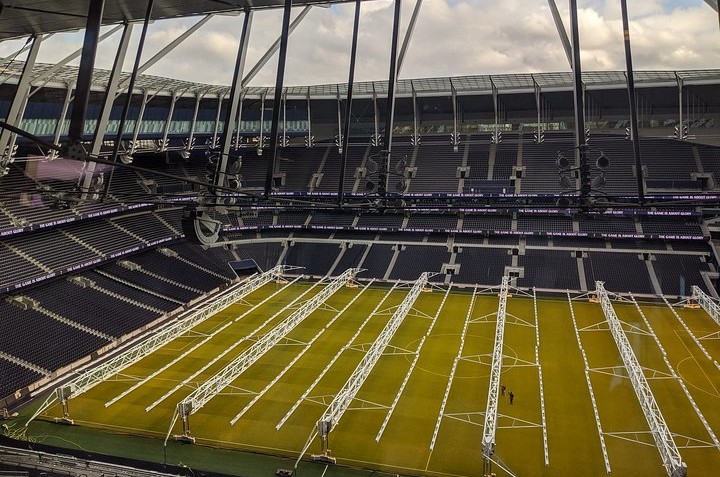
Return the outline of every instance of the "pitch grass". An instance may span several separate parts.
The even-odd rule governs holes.
[[[407,317],[390,343],[396,353],[382,356],[358,395],[356,401],[330,436],[330,446],[339,464],[403,474],[439,476],[476,476],[482,474],[481,446],[483,415],[486,405],[498,299],[495,295],[477,295],[434,450],[429,447],[452,366],[460,348],[461,336],[470,303],[470,293],[451,293],[422,349],[416,367],[378,444],[374,439],[414,357],[400,350],[414,351],[429,327],[445,292],[437,290],[418,297],[413,315]],[[191,417],[192,433],[202,445],[296,459],[331,397],[340,389],[407,293],[394,290],[352,343],[348,342],[388,290],[373,287],[364,292],[292,368],[232,427],[229,421],[284,368],[335,315],[331,309],[318,309],[289,334],[287,343],[276,346],[226,389]],[[523,365],[535,361],[536,331],[533,299],[515,296],[508,299],[502,382],[516,397],[512,406],[506,397],[500,397],[496,459],[519,476],[606,475],[606,470],[583,363],[567,299],[538,300],[539,356],[543,374],[549,465],[545,466],[542,428],[531,424],[542,424],[538,367]],[[274,283],[254,292],[244,304],[235,304],[126,370],[70,402],[71,417],[88,432],[42,423],[31,425],[30,436],[65,435],[81,441],[84,448],[161,460],[162,444],[176,403],[254,343],[246,340],[148,413],[144,409],[309,288],[307,284],[293,284],[256,311],[226,328],[192,353],[106,409],[104,404],[149,374],[175,359],[179,354],[278,289]],[[662,475],[666,474],[628,377],[592,370],[589,374],[595,395],[612,473],[617,476]],[[647,334],[628,333],[628,337],[649,378],[655,369],[663,373],[649,383],[671,431],[691,439],[675,438],[681,453],[692,477],[718,475],[720,451],[711,444],[711,439],[676,380],[671,377],[655,340]],[[706,357],[666,306],[642,304],[643,311],[665,349],[671,366],[684,382],[713,431],[720,435],[720,373]],[[605,320],[599,305],[577,300],[573,306],[581,340],[591,369],[623,366],[618,351],[608,328],[592,328]],[[269,475],[278,461],[265,461],[234,452],[239,463],[223,467],[226,452],[203,457],[200,448],[169,443],[168,462],[247,475]],[[719,327],[701,310],[678,310],[698,338],[719,331]],[[339,358],[279,431],[274,427],[338,352]],[[640,330],[648,331],[633,305],[615,304],[619,318]],[[326,302],[340,310],[361,288],[342,288]],[[720,339],[701,341],[713,358],[720,361]],[[154,438],[141,443],[90,429]],[[325,466],[303,464],[301,475],[322,475]],[[260,330],[259,335],[271,329],[291,312],[286,310]],[[61,413],[57,406],[47,412],[48,419]],[[308,452],[319,452],[319,442],[314,441]],[[499,466],[492,467],[498,475],[506,475]],[[318,286],[308,292],[304,299],[319,291]]]

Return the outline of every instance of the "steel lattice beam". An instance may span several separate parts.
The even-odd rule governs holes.
[[[358,270],[351,268],[334,279],[317,294],[308,300],[284,320],[237,357],[220,371],[206,381],[190,394],[177,404],[173,422],[179,417],[185,422],[194,413],[200,409],[226,387],[236,379],[248,368],[257,361],[305,319],[322,305],[331,296],[341,288],[354,279]],[[189,429],[185,428],[185,435],[189,437]]]
[[[207,305],[190,311],[188,316],[164,328],[154,335],[120,354],[103,364],[89,370],[61,388],[69,389],[70,393],[63,392],[64,399],[80,395],[106,379],[140,360],[212,316],[240,300],[274,279],[282,273],[283,267],[279,266],[254,277],[220,297],[213,300]],[[59,397],[58,393],[52,393],[29,420],[28,424],[39,415],[56,402]]]
[[[509,277],[505,275],[502,279],[499,296],[499,302],[497,314],[497,320],[489,386],[488,395],[483,432],[483,459],[486,463],[491,459],[494,454],[495,448],[495,438],[497,427],[497,417],[501,369],[502,371],[504,333],[506,318],[506,308],[509,285]]]
[[[613,307],[603,282],[596,281],[596,294],[600,302],[605,317],[615,341],[635,392],[647,421],[666,470],[670,477],[683,477],[687,475],[687,468],[674,442],[670,431],[664,419],[638,361],[623,329],[620,321]]]
[[[720,325],[720,305],[697,286],[693,285],[692,288],[692,297],[710,316],[714,321]]]
[[[380,357],[404,319],[411,310],[414,303],[419,295],[426,286],[428,279],[428,273],[424,272],[415,282],[409,293],[398,307],[387,324],[334,399],[318,422],[318,430],[321,436],[326,436],[337,424],[355,397]]]

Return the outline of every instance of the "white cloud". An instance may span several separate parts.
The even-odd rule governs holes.
[[[569,70],[546,0],[425,0],[401,74],[405,78],[473,74]],[[644,0],[629,3],[634,60],[636,69],[720,68],[717,16],[702,0]],[[354,2],[325,8],[314,8],[290,38],[285,84],[315,84],[347,81]],[[231,79],[243,15],[215,17],[173,52],[149,70],[149,74],[216,84],[228,84]],[[616,0],[579,0],[582,54],[584,70],[606,69],[619,71],[625,67],[619,4]],[[363,1],[356,75],[357,80],[385,80],[387,75],[393,4],[390,0]],[[274,10],[255,13],[246,71],[256,62],[279,33],[281,12]],[[198,20],[188,18],[156,22],[151,26],[144,61]],[[56,61],[79,46],[83,36],[76,33],[56,35],[42,47],[40,61]],[[104,68],[111,66],[118,39],[114,38],[101,45],[97,63]],[[276,59],[272,58],[251,85],[274,85]],[[406,29],[414,3],[406,0],[403,4],[401,36]],[[18,47],[18,42],[0,43],[0,55],[6,55]],[[557,0],[567,26],[568,15],[567,1]],[[134,42],[125,63],[126,70],[133,64]],[[140,30],[139,26],[134,32],[135,42]]]

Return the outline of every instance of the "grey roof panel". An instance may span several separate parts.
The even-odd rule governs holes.
[[[0,40],[23,37],[34,34],[84,29],[90,0],[24,0],[15,2],[6,2],[0,16]],[[257,9],[282,7],[284,0],[155,0],[152,19],[163,19],[197,15],[208,13],[222,13],[237,12],[246,8]],[[138,21],[144,18],[147,7],[147,0],[106,0],[103,15],[103,24],[115,24],[127,21]],[[292,5],[343,3],[351,0],[294,0]]]

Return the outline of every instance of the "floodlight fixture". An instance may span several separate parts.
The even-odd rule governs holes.
[[[366,168],[369,173],[374,173],[378,171],[378,164],[374,160],[370,159],[369,158],[366,164]]]
[[[565,189],[574,189],[576,185],[570,176],[563,174],[561,175],[560,176],[560,185]]]
[[[228,173],[233,174],[239,174],[240,172],[241,167],[242,163],[240,159],[235,159],[237,160],[232,161],[229,166],[228,169]]]
[[[601,173],[600,175],[596,176],[591,180],[590,185],[592,189],[599,189],[603,187],[605,185],[606,181],[604,176],[605,175]]]
[[[241,185],[241,182],[239,177],[235,175],[228,178],[228,187],[234,189],[240,189]]]
[[[562,153],[558,153],[556,161],[556,166],[561,170],[567,170],[570,166],[570,162],[568,158],[564,155]]]
[[[570,206],[570,201],[568,197],[567,197],[561,196],[563,197],[558,198],[556,202],[556,205],[561,208],[565,208]]]
[[[600,155],[596,161],[596,166],[598,169],[603,170],[610,166],[610,162],[606,155],[601,150]]]

